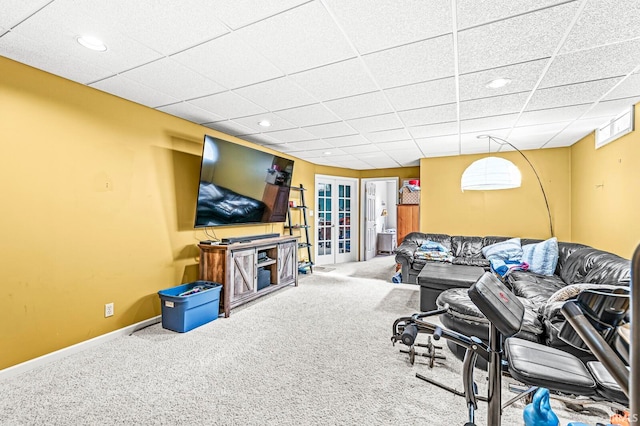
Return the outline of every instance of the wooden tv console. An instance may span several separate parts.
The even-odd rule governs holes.
[[[230,317],[230,309],[291,284],[298,285],[298,261],[297,256],[298,236],[283,236],[246,242],[240,242],[228,244],[199,244],[200,253],[199,272],[199,279],[223,284],[220,301],[220,307],[226,318]],[[259,281],[259,275],[265,277],[266,273],[259,274],[259,267],[269,272],[269,283],[263,288],[258,289],[258,284],[265,285],[264,279]]]

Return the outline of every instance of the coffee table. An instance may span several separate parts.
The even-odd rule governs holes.
[[[440,293],[451,288],[468,288],[478,280],[484,273],[485,269],[477,266],[457,265],[441,262],[427,262],[417,277],[417,282],[420,287],[420,308],[423,312],[437,309],[436,300]]]

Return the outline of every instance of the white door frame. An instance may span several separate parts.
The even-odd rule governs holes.
[[[399,191],[400,179],[397,177],[382,177],[378,178],[361,178],[361,202],[364,207],[366,199],[365,187],[367,182],[388,182],[393,181],[395,184],[395,190]],[[365,214],[364,209],[360,212],[360,216],[362,225],[360,232],[360,259],[365,259],[366,248],[365,233],[366,231]],[[396,192],[392,197],[389,193],[386,202],[388,209],[395,209],[398,201],[398,193]]]
[[[319,209],[317,203],[319,181],[325,181],[329,180],[338,181],[345,181],[352,184],[354,192],[351,196],[351,233],[360,233],[359,218],[360,218],[359,199],[359,191],[358,178],[316,174],[314,185],[314,203],[316,206],[316,214],[314,214],[314,232],[317,232],[314,236],[314,254],[316,258],[314,263],[317,265],[319,249],[318,245],[319,215],[318,213]],[[351,244],[350,252],[353,254],[353,260],[357,261],[360,248],[358,235],[350,238]],[[338,229],[334,227],[332,232],[333,234],[332,240],[336,241],[335,233]],[[337,252],[336,250],[332,250],[335,259]],[[338,260],[339,263],[344,260]],[[335,248],[338,248],[336,243]]]

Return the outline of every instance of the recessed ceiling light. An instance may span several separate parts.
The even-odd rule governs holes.
[[[102,41],[94,37],[90,36],[79,36],[77,39],[78,43],[87,48],[96,51],[106,51],[107,47]]]
[[[269,127],[271,126],[271,122],[268,120],[264,119],[257,123],[261,126],[264,127]]]
[[[322,153],[325,155],[331,155],[331,152],[330,151],[326,151]]]
[[[494,89],[501,88],[509,84],[510,84],[511,80],[507,78],[499,78],[491,81],[486,84],[486,87]]]

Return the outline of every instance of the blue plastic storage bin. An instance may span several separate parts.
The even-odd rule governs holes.
[[[217,319],[219,314],[219,302],[222,285],[213,282],[205,281],[197,281],[159,291],[158,293],[161,300],[162,320],[162,324],[163,328],[178,332],[186,332],[200,326]],[[183,295],[182,294],[193,291],[196,286],[202,286],[204,290],[191,294]]]

